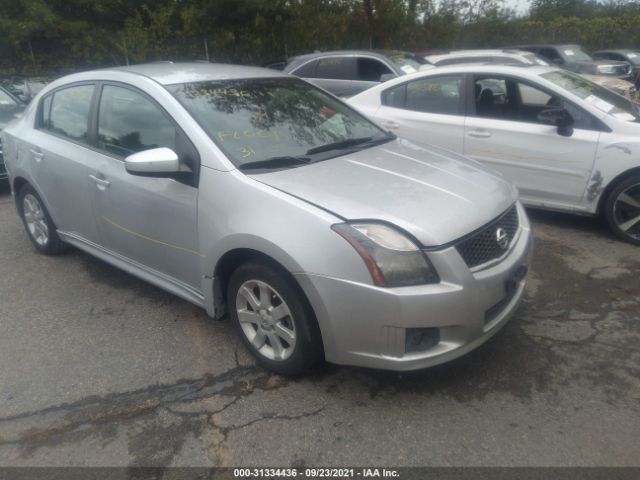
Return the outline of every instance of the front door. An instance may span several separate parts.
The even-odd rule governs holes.
[[[475,78],[475,89],[476,93],[475,110],[467,117],[465,126],[464,149],[465,154],[501,172],[517,186],[524,202],[533,205],[565,208],[577,205],[582,198],[588,181],[591,175],[600,134],[588,113],[552,94],[527,82],[512,78],[484,76]],[[555,126],[542,124],[536,117],[543,109],[564,106],[574,118],[574,129],[571,136],[561,136]]]
[[[201,290],[201,253],[198,248],[197,231],[197,182],[195,178],[164,178],[133,175],[127,172],[124,161],[125,156],[141,151],[161,147],[171,148],[197,173],[197,154],[182,132],[158,105],[141,92],[120,86],[107,84],[103,86],[99,104],[98,125],[98,147],[101,152],[101,161],[93,176],[95,202],[103,245],[113,252],[142,266],[170,277],[196,289]]]

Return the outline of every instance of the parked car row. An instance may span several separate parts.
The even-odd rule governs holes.
[[[614,233],[626,241],[640,245],[640,110],[638,105],[571,72],[547,66],[520,67],[492,65],[460,65],[440,68],[384,83],[350,99],[350,103],[388,129],[403,137],[440,146],[475,159],[500,172],[516,184],[525,205],[592,215],[603,213]]]
[[[467,353],[493,336],[515,312],[525,288],[532,247],[531,230],[522,204],[590,215],[603,213],[616,236],[640,246],[640,111],[637,104],[577,74],[548,64],[536,54],[503,50],[487,60],[445,65],[403,52],[324,52],[294,58],[283,71],[228,65],[163,62],[74,74],[48,84],[2,133],[7,172],[19,215],[36,250],[53,255],[72,245],[202,307],[213,317],[229,316],[246,346],[260,364],[280,374],[298,374],[322,359],[337,363],[406,371],[438,364]],[[347,104],[316,85],[350,98]]]

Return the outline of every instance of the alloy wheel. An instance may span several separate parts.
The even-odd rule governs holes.
[[[620,193],[615,200],[613,208],[613,218],[618,229],[623,233],[633,239],[640,240],[640,184],[633,184]]]
[[[49,241],[49,230],[43,207],[38,199],[34,195],[30,194],[25,195],[23,201],[23,215],[29,233],[36,243],[42,247],[46,246]]]
[[[236,310],[241,329],[251,345],[259,354],[272,361],[283,361],[288,359],[293,353],[296,343],[296,328],[289,307],[278,292],[268,284],[259,280],[248,280],[241,285],[236,294]]]

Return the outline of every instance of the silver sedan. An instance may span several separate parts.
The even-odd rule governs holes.
[[[286,375],[301,372],[323,358],[330,362],[400,370],[431,366],[461,356],[493,336],[514,312],[523,293],[532,244],[529,224],[512,185],[475,162],[441,150],[398,139],[325,92],[297,78],[264,69],[204,64],[153,64],[75,74],[52,83],[35,98],[24,115],[3,131],[6,161],[17,210],[37,251],[54,255],[70,244],[202,307],[213,317],[229,316],[249,350],[267,368]]]

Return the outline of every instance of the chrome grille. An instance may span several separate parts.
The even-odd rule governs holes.
[[[517,207],[514,205],[499,217],[480,229],[469,237],[464,239],[455,246],[457,250],[469,268],[473,268],[499,258],[503,256],[512,242],[518,230],[519,222]],[[498,229],[502,229],[506,234],[508,243],[506,248],[501,247],[497,240],[497,233]]]

